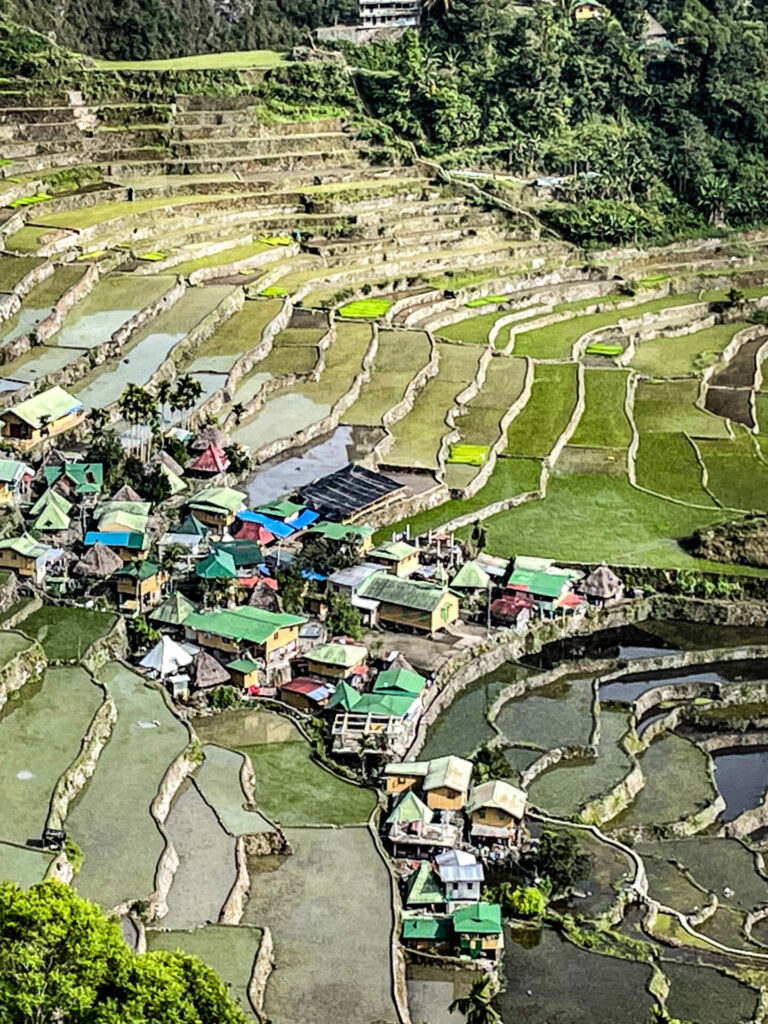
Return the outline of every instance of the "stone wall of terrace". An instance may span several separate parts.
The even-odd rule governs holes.
[[[13,288],[10,293],[0,295],[0,324],[20,311],[22,301],[32,288],[44,281],[54,273],[54,266],[47,260],[29,270],[24,276]],[[0,350],[0,359],[3,355],[5,350],[4,348]]]

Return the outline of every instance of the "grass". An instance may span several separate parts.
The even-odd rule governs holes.
[[[191,258],[172,267],[173,273],[187,277],[195,271],[206,268],[223,267],[248,259],[274,247],[261,240],[227,248],[206,256]]]
[[[32,206],[47,201],[51,199],[51,195],[44,192],[38,192],[34,194],[16,198],[7,204],[12,209],[17,209]]]
[[[30,637],[39,641],[50,660],[79,660],[96,641],[107,634],[117,620],[114,614],[90,609],[65,606],[43,606],[35,611],[20,623],[18,628]]]
[[[5,248],[12,252],[18,252],[23,254],[36,252],[42,244],[41,240],[42,236],[50,233],[51,229],[47,227],[33,226],[27,225],[7,238],[5,241]]]
[[[277,285],[273,285],[265,288],[259,294],[266,297],[283,297],[288,294],[288,289]]]
[[[408,524],[413,537],[439,528],[443,524],[459,516],[476,513],[500,500],[538,489],[541,463],[534,459],[499,458],[489,480],[474,497],[464,500],[449,501],[435,508],[427,510],[411,518],[380,529],[374,537],[377,543],[389,538],[393,531],[402,531]]]
[[[391,429],[396,442],[386,456],[386,462],[393,465],[417,467],[424,469],[436,469],[440,440],[449,430],[445,420],[448,410],[454,404],[455,398],[472,378],[477,369],[478,353],[474,348],[446,344],[439,347],[439,371],[437,376],[430,379],[420,393],[412,410]]]
[[[164,208],[170,216],[176,208],[194,205],[207,205],[214,202],[241,198],[238,194],[213,193],[211,194],[197,194],[169,197],[163,196],[101,204],[47,215],[39,221],[44,228],[67,228],[83,230],[124,217],[136,218]],[[22,229],[8,240],[9,246],[16,248],[11,243],[26,229]]]
[[[478,308],[486,305],[499,304],[508,301],[508,296],[496,295],[494,296],[484,297],[472,299],[465,303],[466,308]]]
[[[687,436],[681,433],[649,433],[641,435],[636,462],[636,478],[639,485],[659,494],[690,503],[711,506],[715,504],[702,486],[702,470],[697,458],[695,448]]]
[[[372,319],[380,317],[386,314],[390,307],[391,303],[389,300],[381,298],[368,298],[350,302],[340,308],[338,312],[342,317],[355,318],[368,318]]]
[[[156,60],[124,61],[94,60],[97,70],[140,72],[148,71],[173,72],[192,70],[211,70],[261,68],[272,68],[285,63],[286,57],[284,53],[271,50],[249,50],[191,55],[182,57]]]
[[[500,420],[519,397],[523,389],[526,370],[526,363],[520,359],[505,357],[494,358],[489,365],[482,390],[466,406],[467,412],[455,420],[463,443],[485,445],[490,445],[500,437]]]
[[[16,257],[5,255],[0,258],[0,292],[10,291],[34,268],[45,261],[41,258]]]
[[[699,382],[695,380],[681,380],[669,381],[653,380],[639,382],[636,392],[633,413],[638,431],[642,434],[654,432],[684,432],[693,437],[726,438],[730,437],[724,420],[695,406],[699,393]]]
[[[437,329],[435,333],[440,337],[449,340],[475,344],[487,344],[489,331],[501,317],[508,315],[508,311],[494,311],[467,318],[456,323]]]
[[[531,394],[525,406],[511,423],[507,435],[507,452],[512,455],[540,458],[546,457],[567,425],[575,409],[577,398],[577,367],[573,364],[544,364],[536,366]]]
[[[714,363],[735,334],[747,327],[744,322],[718,325],[678,337],[661,337],[640,344],[637,349],[630,363],[633,368],[651,377],[663,377],[690,376]]]
[[[488,550],[493,554],[508,557],[517,554],[544,556],[556,559],[670,567],[698,567],[705,570],[708,566],[686,554],[676,541],[691,534],[694,529],[724,520],[728,515],[721,510],[695,510],[669,503],[634,489],[624,477],[583,474],[550,478],[546,500],[529,503],[498,514],[486,520]]]
[[[582,336],[597,329],[616,324],[622,319],[630,319],[650,313],[657,313],[672,307],[724,298],[724,292],[709,292],[700,299],[697,293],[689,293],[658,299],[619,309],[614,307],[600,312],[572,318],[544,327],[531,330],[517,335],[514,348],[515,354],[531,356],[535,358],[566,358],[570,356],[573,346]],[[555,307],[556,312],[579,308],[577,304],[565,304],[561,307]],[[599,303],[599,299],[584,300],[584,306]]]
[[[628,373],[624,371],[592,369],[586,369],[585,374],[585,410],[569,444],[574,445],[621,448],[627,448],[631,439],[631,428],[624,409]]]
[[[279,313],[282,303],[267,300],[246,301],[242,308],[226,320],[221,325],[203,344],[196,352],[196,359],[207,356],[220,356],[239,355],[249,350],[259,343],[264,327]]]
[[[403,398],[408,386],[418,371],[429,361],[430,345],[426,333],[418,331],[393,331],[381,330],[379,334],[379,341],[371,379],[363,388],[358,399],[342,417],[344,423],[376,426],[381,424],[383,415]]]
[[[591,355],[613,357],[621,355],[624,350],[622,345],[618,344],[594,342],[586,347],[586,355]]]
[[[767,511],[768,507],[768,466],[758,459],[754,438],[743,427],[737,427],[735,437],[731,440],[700,440],[696,442],[707,470],[709,489],[724,506],[737,509]]]

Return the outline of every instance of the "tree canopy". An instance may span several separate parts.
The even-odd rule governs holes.
[[[137,956],[126,944],[116,920],[105,916],[99,908],[79,897],[68,885],[55,881],[44,881],[24,891],[11,882],[0,884],[0,986],[3,1024],[42,1024],[53,1020],[65,1024],[140,1024],[161,1021],[177,1024],[245,1024],[247,1018],[231,1000],[215,972],[194,957],[178,952],[149,952]]]

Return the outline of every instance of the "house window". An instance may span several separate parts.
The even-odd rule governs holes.
[[[443,606],[441,610],[442,621],[447,623],[449,615],[449,610],[447,606]]]
[[[481,819],[485,819],[486,815],[486,812],[485,808],[480,808],[478,814]]]

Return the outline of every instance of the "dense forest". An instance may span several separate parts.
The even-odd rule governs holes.
[[[18,22],[45,34],[52,33],[59,44],[94,56],[116,59],[163,58],[202,52],[270,48],[290,46],[302,41],[309,29],[348,18],[355,6],[354,0],[97,0],[5,0],[0,9]]]
[[[480,163],[518,173],[577,174],[555,194],[566,203],[555,204],[549,217],[578,241],[587,242],[594,238],[667,240],[717,225],[741,226],[768,221],[768,4],[763,0],[662,0],[649,6],[668,36],[664,41],[648,40],[644,0],[612,0],[603,17],[577,22],[569,3],[538,3],[526,14],[507,0],[453,0],[427,18],[420,34],[408,33],[400,41],[347,49],[348,60],[377,72],[359,77],[369,111],[429,153],[446,154],[459,166],[476,166]]]

